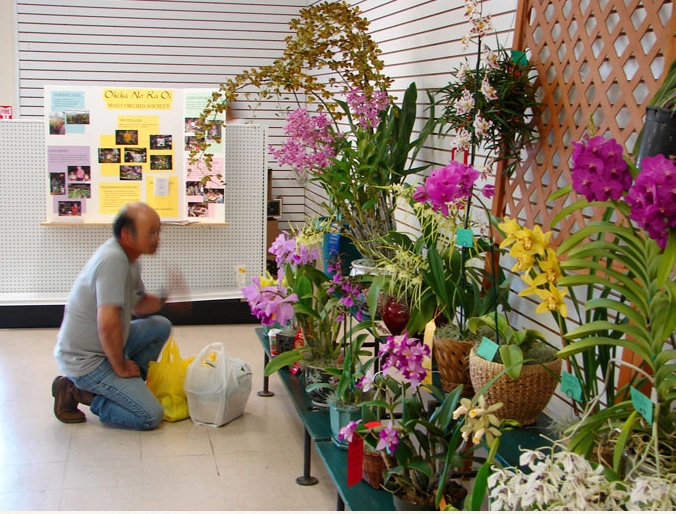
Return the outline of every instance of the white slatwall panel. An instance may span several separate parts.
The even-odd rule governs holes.
[[[142,87],[162,86],[171,88],[216,87],[228,77],[248,68],[269,64],[281,55],[285,46],[284,38],[289,35],[288,22],[297,15],[300,8],[307,6],[307,0],[220,0],[205,1],[105,0],[94,2],[86,0],[68,0],[57,2],[42,0],[16,0],[18,34],[17,38],[19,61],[19,114],[22,119],[43,118],[43,86],[49,84],[112,85]],[[273,197],[283,196],[283,221],[302,221],[304,208],[303,191],[293,176],[270,161],[267,165],[273,169]],[[258,108],[253,122],[267,126],[272,144],[282,136],[283,119],[277,116],[277,104],[265,103]],[[251,118],[246,103],[235,104],[234,114],[240,118]]]
[[[2,194],[0,205],[0,241],[0,305],[25,304],[61,304],[83,265],[97,247],[112,235],[111,226],[41,226],[45,211],[45,127],[43,121],[15,120],[0,120],[0,190]],[[143,277],[149,290],[158,292],[166,285],[180,295],[174,299],[208,300],[242,297],[236,285],[236,266],[245,265],[250,276],[262,273],[265,259],[266,169],[266,127],[254,125],[232,125],[225,130],[226,160],[225,217],[230,226],[213,226],[199,225],[163,227],[160,247],[156,255],[142,257]],[[172,275],[171,270],[178,270],[185,280],[185,284]]]

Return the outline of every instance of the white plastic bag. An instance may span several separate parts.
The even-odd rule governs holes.
[[[218,342],[209,345],[199,352],[189,366],[187,372],[184,387],[188,402],[190,416],[194,423],[216,427],[221,426],[242,415],[251,390],[251,371],[249,365],[241,360],[227,355],[224,345]]]

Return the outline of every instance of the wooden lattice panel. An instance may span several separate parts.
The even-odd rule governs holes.
[[[515,45],[522,49],[527,49],[536,68],[539,99],[544,106],[534,120],[540,139],[525,151],[525,159],[512,177],[500,181],[494,210],[498,215],[507,214],[529,224],[538,223],[548,229],[552,214],[561,208],[561,203],[553,204],[546,201],[551,192],[570,182],[569,164],[573,141],[580,140],[591,119],[601,135],[615,138],[629,153],[633,152],[636,139],[642,127],[646,105],[660,85],[663,72],[667,69],[674,55],[674,37],[673,2],[668,0],[565,0],[522,0],[519,6],[519,23],[515,35]],[[580,227],[585,221],[579,218],[569,220],[555,236],[555,242]]]

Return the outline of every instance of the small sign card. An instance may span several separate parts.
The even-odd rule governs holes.
[[[484,336],[481,341],[476,351],[477,355],[488,361],[492,361],[500,346],[488,338]]]
[[[456,230],[456,242],[459,246],[463,247],[467,247],[469,248],[473,247],[473,230],[461,228]]]
[[[638,411],[645,420],[652,426],[653,420],[653,404],[651,400],[644,394],[637,389],[632,386],[630,389],[630,393],[632,404],[636,411]]]
[[[575,376],[563,370],[561,378],[561,391],[569,397],[579,402],[583,401],[582,387],[579,379]]]

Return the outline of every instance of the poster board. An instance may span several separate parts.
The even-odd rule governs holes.
[[[111,222],[121,207],[132,200],[146,202],[158,212],[163,222],[186,223],[225,223],[225,178],[224,167],[225,150],[222,136],[223,126],[218,124],[207,136],[214,156],[209,173],[203,164],[188,165],[189,150],[197,144],[196,128],[199,115],[211,96],[212,90],[190,89],[70,86],[45,86],[46,174],[47,196],[46,213],[47,223]],[[223,179],[209,179],[219,174]]]

